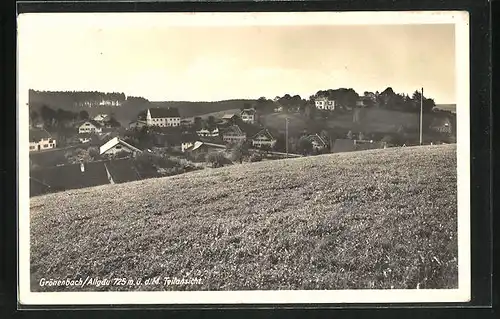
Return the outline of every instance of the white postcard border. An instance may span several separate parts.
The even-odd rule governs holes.
[[[471,299],[470,254],[470,173],[469,66],[469,14],[464,11],[416,12],[311,12],[289,13],[100,13],[36,13],[22,14],[18,16],[18,89],[17,101],[18,139],[18,210],[18,263],[18,302],[23,305],[49,305],[164,304],[232,304],[343,303],[408,303],[465,302]],[[455,34],[457,114],[458,246],[459,283],[458,289],[408,290],[371,290],[243,291],[121,292],[30,292],[29,173],[29,155],[28,148],[19,146],[28,145],[28,131],[29,113],[26,104],[28,100],[28,88],[22,80],[29,76],[29,71],[23,68],[23,55],[29,53],[29,43],[23,43],[24,20],[37,19],[50,14],[64,15],[67,23],[81,22],[81,19],[74,19],[76,15],[83,17],[87,26],[95,26],[104,14],[108,23],[117,26],[150,25],[154,19],[147,19],[153,15],[169,15],[167,19],[162,19],[161,26],[218,25],[339,25],[428,24],[455,24]],[[62,20],[57,19],[59,26]]]

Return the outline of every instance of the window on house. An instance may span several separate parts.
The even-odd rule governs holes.
[[[114,148],[118,149],[122,149],[122,146],[120,145],[118,145]]]
[[[30,146],[30,150],[36,149],[35,148],[35,146]]]

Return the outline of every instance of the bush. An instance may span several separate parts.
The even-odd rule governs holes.
[[[257,162],[262,161],[262,156],[259,154],[254,153],[254,154],[251,155],[249,160],[251,161],[249,162]]]
[[[224,166],[224,165],[227,161],[227,160],[221,152],[210,152],[206,157],[206,161],[211,164],[211,166],[215,168]]]

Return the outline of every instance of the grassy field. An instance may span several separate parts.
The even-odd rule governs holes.
[[[375,288],[457,288],[457,252],[456,145],[386,149],[253,163],[189,173],[183,175],[77,190],[31,198],[31,278],[33,291],[78,290],[82,288],[63,288],[39,287],[40,278],[75,279],[87,277],[147,279],[156,277],[199,278],[202,282],[196,285],[168,286],[161,285],[87,287],[82,290],[173,290],[334,289]]]

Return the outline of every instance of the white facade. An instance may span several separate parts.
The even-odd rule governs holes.
[[[80,134],[87,133],[94,133],[92,134],[102,133],[102,127],[99,126],[94,124],[89,121],[88,121],[84,123],[79,127],[79,132]]]
[[[176,127],[180,126],[181,117],[152,117],[150,110],[148,109],[147,111],[146,122],[148,126],[169,127]]]
[[[50,137],[46,138],[42,138],[37,142],[30,142],[29,147],[29,151],[31,152],[44,150],[56,148],[56,140]]]
[[[219,132],[218,128],[215,128],[215,129],[211,131],[207,129],[202,129],[196,132],[199,136],[208,137],[215,137],[219,136]]]
[[[334,110],[336,105],[334,100],[330,100],[327,98],[319,98],[315,100],[315,105],[317,109],[324,110]]]
[[[255,123],[255,111],[252,109],[246,109],[242,111],[240,115],[243,122],[252,124]]]
[[[123,141],[117,137],[115,137],[100,147],[100,154],[103,155],[115,155],[118,153],[123,152],[127,152],[135,155],[137,153],[141,153],[142,151],[131,145]]]

